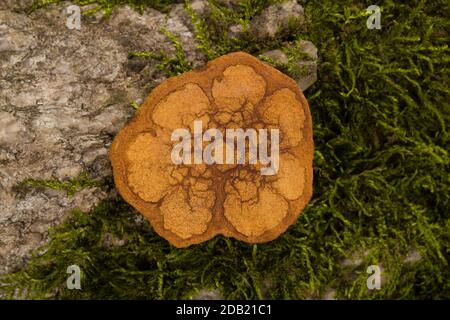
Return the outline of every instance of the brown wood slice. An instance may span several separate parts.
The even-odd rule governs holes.
[[[186,73],[166,80],[151,92],[132,120],[128,122],[115,138],[109,153],[113,168],[115,183],[122,197],[148,219],[159,234],[177,247],[183,247],[208,240],[219,234],[235,238],[251,243],[267,242],[277,237],[293,224],[312,196],[313,177],[312,172],[313,150],[312,123],[308,103],[295,81],[272,67],[243,52],[235,52],[210,61],[203,69]],[[194,151],[191,158],[191,164],[174,164],[171,156],[175,145],[180,142],[171,140],[173,130],[185,128],[192,135],[195,120],[202,121],[202,133],[211,128],[217,128],[225,137],[228,129],[256,129],[266,129],[269,133],[269,155],[271,150],[270,133],[272,129],[279,129],[279,167],[275,174],[263,175],[261,170],[270,164],[258,162],[250,164],[248,153],[244,164],[217,164],[193,163]],[[203,152],[211,142],[202,141],[200,145]],[[222,148],[224,160],[228,149]]]

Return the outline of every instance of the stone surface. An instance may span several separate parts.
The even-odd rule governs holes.
[[[196,12],[199,16],[203,16],[207,14],[208,13],[210,9],[209,6],[209,2],[206,0],[195,0],[190,2],[192,8],[194,12]]]
[[[22,11],[22,12],[30,7],[34,1],[35,0],[3,0],[1,1],[0,2],[0,10],[7,10],[15,12],[18,12]]]
[[[331,288],[327,288],[329,289],[326,289],[322,297],[323,300],[336,300],[336,296],[337,292],[336,289]]]
[[[231,25],[228,30],[228,37],[233,38],[231,37],[236,37],[236,38],[240,37],[243,33],[244,32],[244,28],[243,26],[239,24],[234,24],[236,25]]]
[[[275,4],[268,7],[261,12],[261,14],[253,18],[250,24],[250,32],[255,36],[262,39],[270,38],[274,38],[279,31],[289,26],[290,21],[297,20],[302,25],[304,25],[305,19],[303,7],[294,0],[290,0],[279,4]]]
[[[217,0],[217,4],[218,3],[221,5],[229,7],[235,7],[239,6],[239,3],[243,0]]]
[[[422,254],[416,249],[411,249],[408,253],[404,260],[405,263],[412,264],[419,262],[421,259],[422,261]]]
[[[303,91],[307,89],[317,81],[317,64],[318,58],[317,49],[312,42],[308,41],[300,40],[300,48],[301,46],[300,52],[304,54],[306,57],[295,62],[302,72],[296,77],[297,84],[301,87]]]
[[[174,54],[174,47],[159,30],[163,27],[180,37],[188,58],[195,65],[203,65],[203,57],[195,49],[192,32],[179,15],[162,13],[151,9],[146,10],[142,15],[128,7],[121,7],[108,19],[104,19],[100,13],[93,17],[82,17],[80,30],[69,30],[66,26],[66,3],[39,10],[29,16],[22,11],[29,6],[30,1],[0,1],[0,237],[0,273],[15,271],[24,264],[30,251],[46,242],[48,228],[61,222],[73,207],[88,211],[108,194],[97,188],[85,189],[78,192],[72,197],[61,191],[34,189],[18,190],[17,185],[27,178],[46,179],[54,177],[62,181],[69,178],[76,178],[83,172],[89,172],[92,178],[102,180],[111,176],[111,169],[107,154],[112,138],[135,111],[129,106],[131,101],[142,101],[152,87],[166,78],[155,67],[155,61],[127,58],[130,52],[143,50],[164,51],[169,55]]]
[[[274,49],[276,50],[271,50],[261,54],[261,56],[264,56],[269,58],[273,60],[278,63],[285,64],[289,63],[288,62],[288,58],[286,54],[281,50],[279,49]]]
[[[205,68],[168,79],[151,92],[135,117],[116,136],[110,150],[110,154],[116,186],[121,195],[150,221],[156,232],[178,247],[183,247],[208,240],[219,234],[236,238],[251,243],[267,242],[276,238],[294,222],[312,195],[312,170],[313,148],[311,117],[308,104],[294,80],[248,54],[238,52],[226,55],[209,62]],[[173,153],[180,140],[172,138],[174,130],[184,129],[190,138],[194,131],[195,120],[202,120],[202,132],[214,128],[219,130],[221,137],[216,139],[222,141],[229,129],[276,129],[280,131],[279,158],[275,171],[267,175],[263,173],[268,163],[226,163],[222,162],[206,164],[201,160],[197,162],[188,155],[188,162],[174,164]],[[219,150],[226,150],[224,157],[234,153],[234,144],[224,144]],[[186,148],[191,152],[191,140]],[[194,159],[200,154],[193,152]],[[202,147],[207,150],[207,143]],[[273,148],[270,152],[273,157]]]

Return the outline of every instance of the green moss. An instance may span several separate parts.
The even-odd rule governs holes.
[[[250,20],[268,6],[281,1],[277,0],[242,0],[237,7],[230,8],[213,0],[209,0],[210,14],[204,18],[200,18],[191,10],[188,4],[186,7],[195,27],[196,37],[199,43],[199,47],[210,60],[227,53],[237,51],[244,51],[248,53],[256,55],[262,52],[279,46],[292,35],[285,30],[281,30],[278,37],[271,40],[255,38],[249,31]],[[244,28],[242,34],[238,37],[229,37],[229,28],[233,25],[240,25]]]
[[[309,66],[300,64],[299,62],[304,62],[309,60],[313,60],[309,55],[302,51],[302,47],[300,41],[296,41],[288,46],[282,47],[282,52],[286,54],[287,62],[281,62],[263,54],[261,54],[257,57],[261,60],[264,61],[293,78],[298,79],[305,75],[307,75],[309,71]]]
[[[147,51],[141,52],[134,52],[130,53],[130,57],[134,57],[149,58],[159,61],[157,68],[165,73],[169,77],[178,75],[191,70],[192,68],[191,63],[187,60],[186,55],[182,47],[180,40],[172,33],[166,29],[162,29],[161,32],[170,40],[174,47],[176,52],[174,57],[170,57],[162,52],[158,54],[151,52]]]
[[[223,29],[209,22],[215,20],[211,16],[207,18],[209,45],[214,55],[241,49],[256,55],[267,49],[285,47],[300,38],[312,41],[318,48],[320,58],[318,80],[306,93],[313,115],[315,148],[314,171],[314,197],[296,223],[278,239],[267,244],[253,245],[221,237],[184,249],[176,249],[156,234],[146,222],[136,223],[137,213],[120,199],[103,203],[89,213],[74,212],[70,220],[55,229],[44,254],[35,256],[25,268],[17,273],[3,276],[1,291],[11,295],[16,288],[26,288],[30,298],[145,298],[150,299],[189,298],[198,288],[218,288],[225,298],[257,299],[262,297],[288,299],[293,298],[320,297],[330,288],[336,289],[337,298],[370,299],[450,299],[450,186],[449,133],[450,121],[449,58],[448,37],[450,9],[446,1],[382,1],[382,30],[367,30],[365,8],[372,4],[365,1],[325,1],[303,1],[311,23],[306,34],[285,35],[271,42],[252,42],[245,36],[239,40],[226,39]],[[83,270],[82,291],[65,290],[66,269],[69,264],[78,264]],[[366,267],[373,264],[381,264],[386,281],[379,290],[368,291]],[[213,11],[212,16],[223,17],[225,23],[239,23],[238,17],[249,20],[253,10],[249,3],[244,11],[237,10],[235,16]],[[108,233],[126,242],[123,246],[104,246],[104,239]],[[361,252],[361,263],[354,266],[343,264],[342,259]],[[404,259],[412,249],[418,251],[422,258],[412,264]]]
[[[130,104],[131,107],[136,110],[139,109],[139,106],[136,101],[132,101]]]
[[[91,179],[88,173],[84,172],[77,178],[70,178],[65,181],[61,181],[55,178],[50,179],[46,180],[36,179],[26,179],[20,183],[18,187],[21,188],[25,187],[40,188],[58,190],[66,191],[68,196],[73,196],[76,192],[86,188],[97,187],[101,187],[103,186],[101,182]]]
[[[214,59],[217,54],[213,48],[210,37],[210,34],[205,20],[200,18],[195,11],[194,12],[189,1],[185,0],[185,7],[186,11],[191,19],[193,25],[195,30],[195,37],[198,43],[198,49],[202,50],[205,54],[208,59]]]

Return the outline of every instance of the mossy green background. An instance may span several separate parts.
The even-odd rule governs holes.
[[[67,222],[53,230],[49,244],[38,252],[23,270],[2,277],[0,291],[12,297],[72,299],[133,299],[165,299],[190,298],[201,288],[218,289],[225,299],[254,299],[267,298],[290,299],[320,298],[332,290],[341,299],[450,299],[450,191],[449,130],[450,122],[449,57],[450,3],[444,0],[426,1],[349,1],[298,1],[304,6],[308,20],[308,31],[301,31],[294,22],[273,41],[257,41],[247,33],[240,39],[229,39],[226,34],[227,25],[240,22],[246,28],[251,18],[273,1],[245,0],[233,11],[215,3],[212,14],[204,20],[189,10],[196,26],[196,35],[202,49],[210,59],[233,50],[243,50],[257,56],[268,49],[282,48],[292,57],[297,39],[311,40],[319,49],[318,80],[305,94],[310,104],[314,127],[314,197],[296,223],[276,240],[266,244],[252,245],[222,237],[184,249],[177,249],[156,234],[146,222],[142,222],[138,214],[119,198],[106,201],[89,213],[75,211]],[[190,68],[175,36],[166,34],[178,48],[176,57],[166,57],[157,53],[129,53],[143,59],[156,58],[161,61],[160,67],[172,76]],[[95,3],[109,14],[115,6],[130,2],[139,10],[149,6],[164,10],[171,1],[167,0],[77,1],[78,4]],[[82,290],[66,290],[66,267],[75,263],[82,268]],[[368,30],[366,8],[374,3],[382,8],[382,30]],[[381,266],[383,282],[380,290],[368,290],[366,268],[374,264]],[[84,176],[81,184],[74,179],[75,189],[65,186],[66,190],[75,190],[91,183]],[[34,180],[30,186],[46,187],[59,186],[54,180],[50,186]],[[422,257],[417,262],[407,258],[411,254]],[[123,241],[120,246],[110,244],[112,239]],[[101,182],[108,188],[113,188],[111,182]],[[41,5],[60,1],[40,1]],[[285,73],[294,70],[287,65]]]

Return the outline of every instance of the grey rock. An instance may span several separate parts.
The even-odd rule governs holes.
[[[304,91],[317,81],[317,59],[318,61],[317,48],[311,42],[302,40],[299,43],[300,50],[299,55],[301,58],[293,62],[300,71],[298,74],[292,75],[298,84],[300,88]],[[263,56],[268,57],[274,61],[281,64],[286,64],[289,62],[286,54],[282,50],[276,49],[260,54]]]
[[[274,49],[276,50],[270,50],[260,55],[266,57],[267,57],[278,63],[287,64],[288,62],[288,58],[286,54],[282,51],[278,49]]]
[[[252,19],[249,30],[254,36],[261,39],[274,38],[275,36],[280,30],[289,26],[289,22],[294,19],[299,21],[300,25],[304,25],[305,19],[303,7],[294,0],[290,0],[279,4],[272,5],[263,10],[260,15],[257,16]]]
[[[7,9],[16,12],[18,12],[26,10],[32,5],[35,0],[4,0],[0,1],[0,10],[5,10]]]
[[[205,16],[210,10],[210,6],[208,1],[206,0],[195,0],[191,2],[191,6],[194,12],[195,12],[200,16]]]
[[[236,7],[240,5],[238,4],[244,0],[217,0],[217,4],[218,3],[221,5],[229,7]]]
[[[301,52],[306,55],[309,59],[313,60],[317,60],[318,58],[318,51],[314,44],[312,42],[304,40],[300,40],[299,42],[300,44]]]
[[[2,111],[0,111],[0,143],[7,145],[15,145],[27,139],[27,131],[24,124],[10,113]]]
[[[301,89],[304,91],[306,90],[317,81],[317,64],[318,58],[317,49],[314,44],[308,41],[300,40],[300,52],[304,54],[305,59],[301,59],[296,62],[297,65],[301,71],[300,75],[296,76],[296,80]]]
[[[206,64],[206,57],[201,51],[197,50],[197,44],[195,40],[194,27],[191,19],[188,15],[184,7],[184,4],[174,4],[170,12],[169,13],[167,23],[168,25],[166,29],[171,32],[175,34],[179,37],[184,50],[187,54],[187,58],[192,64],[193,68],[197,68],[201,67]],[[171,53],[174,54],[174,49],[172,49]]]
[[[102,245],[107,248],[110,247],[120,247],[126,244],[128,240],[119,238],[114,235],[110,233],[106,233],[103,240]]]
[[[181,3],[173,4],[169,13],[169,17],[172,17],[182,22],[182,23],[189,28],[189,32],[193,33],[194,29],[194,24],[193,26],[192,20],[185,7],[185,4]],[[190,1],[190,5],[193,11],[197,16],[199,18],[205,18],[210,11],[210,3],[206,0],[193,0],[195,1]]]
[[[413,264],[419,262],[421,259],[422,261],[422,256],[420,252],[416,249],[411,249],[408,253],[404,260],[404,263],[411,264]]]
[[[215,289],[200,289],[192,298],[192,300],[219,300],[223,299],[223,298],[219,290]]]
[[[337,292],[336,289],[331,288],[327,288],[324,293],[322,299],[325,300],[336,300],[336,296]]]
[[[358,267],[363,263],[364,259],[368,254],[368,251],[364,250],[361,250],[357,251],[348,253],[346,258],[345,258],[340,261],[340,265],[345,268],[348,268],[353,269]]]
[[[238,38],[242,35],[244,31],[244,27],[242,25],[238,24],[234,25],[231,25],[228,30],[228,37],[232,38],[233,37]]]

